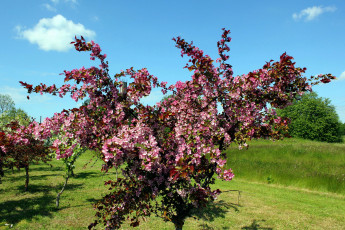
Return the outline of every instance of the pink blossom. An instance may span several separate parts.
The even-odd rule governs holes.
[[[233,174],[231,169],[229,170],[225,170],[223,175],[223,179],[229,181],[233,179],[234,178],[234,174]]]

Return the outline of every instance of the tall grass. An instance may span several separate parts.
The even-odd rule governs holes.
[[[305,188],[325,192],[329,192],[345,194],[345,144],[332,144],[292,138],[282,140],[273,142],[269,140],[253,140],[249,142],[249,148],[241,150],[235,147],[231,147],[226,151],[228,158],[227,166],[233,169],[236,177],[251,181],[263,182]]]

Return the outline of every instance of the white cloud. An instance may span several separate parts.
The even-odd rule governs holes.
[[[45,51],[52,51],[50,50],[59,51],[67,51],[73,47],[70,43],[74,38],[76,36],[82,36],[91,39],[96,36],[95,32],[87,29],[80,23],[76,24],[72,21],[67,19],[59,14],[52,18],[42,18],[33,28],[25,30],[20,26],[16,26],[19,37],[27,40],[33,44],[38,44],[39,48]]]
[[[302,18],[305,18],[306,21],[310,21],[315,19],[316,18],[320,15],[326,12],[333,12],[338,8],[331,6],[326,7],[318,6],[314,6],[312,7],[311,7],[304,9],[298,13],[295,13],[292,15],[293,19],[298,20]]]
[[[15,105],[18,105],[30,103],[33,100],[31,100],[32,98],[35,102],[42,103],[51,100],[51,97],[47,95],[42,95],[34,93],[30,94],[31,95],[28,94],[26,89],[24,88],[17,88],[6,86],[4,86],[0,88],[1,95],[2,94],[7,94],[11,96],[11,97],[15,103]],[[27,96],[31,97],[30,98],[30,100],[27,99]]]
[[[345,80],[345,71],[343,72],[342,72],[338,79],[339,80]]]
[[[98,16],[93,16],[92,19],[93,21],[98,22],[100,20]]]
[[[50,0],[51,3],[48,3],[42,4],[43,7],[48,10],[48,11],[57,12],[57,8],[58,4],[62,3],[62,1],[60,0]],[[65,0],[63,1],[65,4],[69,4],[73,9],[77,4],[77,0]]]
[[[77,0],[64,0],[64,2],[69,3],[71,3],[76,4],[77,2]],[[51,0],[51,2],[55,3],[53,4],[57,4],[61,1],[59,0]]]
[[[58,10],[52,6],[51,5],[46,3],[47,4],[43,4],[43,8],[44,6],[47,10],[55,12]]]

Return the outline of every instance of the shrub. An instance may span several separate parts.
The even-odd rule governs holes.
[[[315,92],[310,92],[312,93],[307,93],[300,97],[294,100],[294,102],[289,106],[283,109],[278,110],[277,112],[279,116],[286,117],[290,119],[289,130],[289,134],[294,137],[300,137],[306,139],[321,141],[326,142],[342,142],[341,133],[341,124],[339,121],[339,119],[334,107],[331,103],[329,99],[325,99],[318,96]]]

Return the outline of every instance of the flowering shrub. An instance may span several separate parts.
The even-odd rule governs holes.
[[[110,193],[95,205],[98,219],[88,227],[92,228],[101,222],[109,229],[119,228],[128,217],[132,226],[138,226],[141,218],[155,214],[167,221],[172,221],[177,228],[182,228],[185,219],[193,209],[202,207],[216,198],[220,191],[211,189],[210,185],[215,183],[215,176],[229,181],[235,176],[230,168],[225,170],[226,156],[221,152],[233,142],[245,147],[247,139],[269,136],[275,139],[281,138],[287,125],[286,121],[277,116],[274,108],[282,108],[289,104],[296,96],[312,89],[308,79],[301,76],[306,69],[296,68],[291,57],[284,53],[278,62],[269,61],[260,69],[241,76],[233,77],[232,66],[226,63],[229,57],[224,53],[230,50],[226,43],[230,42],[229,30],[223,29],[222,39],[217,43],[220,57],[216,61],[218,68],[212,59],[202,51],[179,37],[173,39],[181,52],[181,56],[189,56],[189,63],[184,67],[192,72],[192,79],[183,83],[179,81],[168,87],[166,82],[160,82],[144,68],[139,70],[130,68],[111,77],[109,73],[108,64],[105,60],[106,56],[95,42],[86,43],[83,37],[75,40],[74,45],[77,51],[91,51],[91,60],[99,59],[101,63],[99,67],[83,68],[64,72],[65,82],[76,81],[75,85],[66,84],[60,87],[42,85],[34,86],[21,82],[28,92],[47,93],[63,97],[69,92],[75,101],[89,97],[89,105],[58,113],[35,128],[35,135],[44,139],[63,131],[63,138],[56,139],[53,144],[58,159],[71,156],[77,142],[81,147],[101,151],[104,162],[103,170],[121,166],[123,177],[105,182],[110,188]],[[159,87],[165,95],[168,91],[175,96],[153,106],[145,106],[140,103],[141,98],[150,94],[153,87]],[[125,91],[118,91],[124,84],[119,81],[120,77],[128,77],[132,79]],[[333,75],[322,75],[321,79],[333,79]],[[217,104],[223,108],[222,112],[218,111]]]

